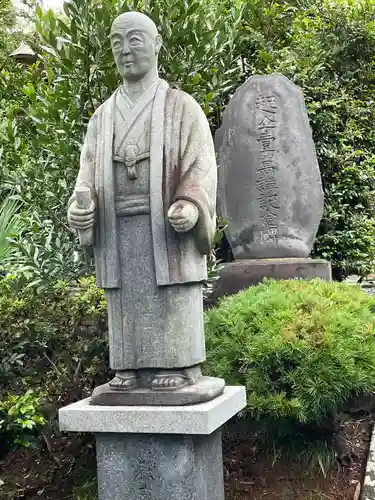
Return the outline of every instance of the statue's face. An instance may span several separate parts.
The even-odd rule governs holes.
[[[140,27],[128,26],[124,24],[116,27],[111,34],[111,42],[114,58],[119,72],[124,79],[133,80],[138,80],[142,78],[156,65],[157,57],[161,43],[159,35],[155,37],[150,34],[145,30]]]

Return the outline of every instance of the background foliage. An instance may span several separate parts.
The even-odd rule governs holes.
[[[375,111],[373,96],[375,79],[373,54],[375,38],[375,2],[370,0],[350,1],[345,0],[316,2],[307,0],[302,2],[268,2],[268,9],[261,1],[252,9],[253,2],[248,3],[249,12],[244,23],[245,34],[242,38],[242,54],[245,58],[246,74],[280,72],[302,87],[305,96],[322,174],[325,194],[325,211],[315,246],[314,254],[331,260],[334,265],[335,277],[340,278],[352,272],[364,275],[373,269],[374,255],[374,148],[374,133],[370,125],[373,119]]]
[[[40,286],[62,276],[72,279],[93,270],[76,244],[76,237],[66,228],[66,202],[71,192],[78,167],[80,147],[88,120],[96,107],[107,98],[119,83],[110,52],[108,33],[111,21],[119,13],[131,9],[142,10],[152,17],[160,28],[164,43],[160,64],[161,75],[171,83],[194,95],[207,114],[213,133],[219,125],[224,107],[236,87],[252,74],[281,72],[302,87],[305,95],[322,173],[326,199],[324,215],[313,254],[333,261],[336,278],[341,279],[348,273],[367,274],[373,270],[375,229],[373,216],[374,182],[374,132],[371,124],[374,118],[374,34],[375,0],[292,0],[280,2],[272,0],[207,0],[203,2],[196,0],[73,0],[65,5],[63,14],[36,10],[35,36],[28,39],[40,55],[42,63],[28,70],[3,56],[14,47],[15,39],[9,32],[13,17],[8,1],[1,0],[7,22],[1,28],[0,39],[3,61],[0,65],[0,157],[1,193],[16,192],[24,202],[23,214],[27,221],[27,229],[22,239],[17,242],[19,267],[16,271],[24,274]]]

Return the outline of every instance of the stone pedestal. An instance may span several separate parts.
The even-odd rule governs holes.
[[[87,432],[95,432],[97,447],[98,482],[99,500],[224,500],[223,471],[221,441],[221,426],[246,406],[245,388],[241,387],[227,387],[222,395],[211,401],[195,405],[162,407],[150,406],[90,406],[89,398],[59,410],[60,429],[64,431]]]
[[[234,294],[253,285],[260,283],[265,277],[279,280],[292,279],[307,279],[320,278],[327,281],[332,281],[332,274],[330,262],[320,259],[296,258],[280,258],[278,259],[264,259],[240,260],[225,264],[220,272],[220,276],[213,294],[215,299],[228,295]]]
[[[224,495],[221,432],[218,430],[208,436],[161,435],[103,434],[96,436],[97,449],[99,500],[115,499],[138,500],[152,499],[185,500],[189,499],[210,500],[224,500]]]

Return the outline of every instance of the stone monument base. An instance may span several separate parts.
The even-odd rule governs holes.
[[[95,432],[97,447],[98,485],[99,500],[200,500],[224,500],[223,472],[221,438],[221,426],[246,406],[245,387],[227,387],[222,395],[208,402],[190,406],[160,407],[148,406],[95,406],[87,399],[63,408],[59,411],[60,430],[64,431],[87,432]]]
[[[219,279],[213,293],[213,301],[223,296],[234,294],[253,285],[260,283],[266,277],[280,280],[291,279],[307,279],[320,278],[327,281],[332,281],[331,263],[322,259],[296,258],[281,258],[279,259],[258,259],[240,260],[225,264],[219,274]]]
[[[121,406],[140,406],[144,405],[151,406],[176,406],[200,403],[211,400],[223,393],[225,386],[225,380],[218,378],[201,376],[193,385],[187,385],[175,390],[157,390],[139,387],[126,390],[116,389],[111,389],[109,383],[99,386],[94,390],[90,401],[92,405]]]

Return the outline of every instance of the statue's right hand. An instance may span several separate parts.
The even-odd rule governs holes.
[[[68,222],[70,227],[77,230],[81,231],[93,228],[95,221],[96,214],[96,210],[95,203],[92,201],[90,205],[86,208],[82,208],[78,206],[76,201],[73,201],[68,210]]]

